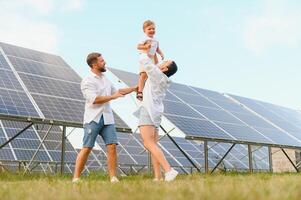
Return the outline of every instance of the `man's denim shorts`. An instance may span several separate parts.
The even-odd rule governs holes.
[[[84,130],[83,147],[88,147],[93,148],[95,144],[96,139],[98,135],[102,135],[101,136],[104,141],[104,142],[106,145],[111,144],[118,144],[117,137],[115,126],[114,124],[104,125],[104,121],[103,116],[102,116],[99,122],[100,123],[95,123],[97,122],[93,121],[87,124],[84,124]]]

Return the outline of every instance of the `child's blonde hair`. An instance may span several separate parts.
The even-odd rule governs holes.
[[[145,30],[145,28],[151,25],[155,25],[155,23],[154,22],[150,20],[146,20],[143,24],[143,30]]]

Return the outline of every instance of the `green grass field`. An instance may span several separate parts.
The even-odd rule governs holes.
[[[212,199],[216,200],[231,199],[245,199],[268,200],[301,199],[301,175],[296,173],[288,174],[265,174],[261,173],[255,174],[244,174],[230,173],[226,174],[202,175],[197,174],[191,175],[181,175],[176,181],[169,183],[162,182],[158,183],[152,181],[151,177],[144,175],[122,177],[120,183],[110,184],[106,176],[102,174],[94,174],[84,177],[82,183],[78,185],[72,185],[70,176],[23,175],[2,173],[0,176],[0,200],[6,200],[23,199],[21,200],[38,199],[52,200],[61,199],[71,200],[82,199],[135,199],[139,200],[154,199]]]

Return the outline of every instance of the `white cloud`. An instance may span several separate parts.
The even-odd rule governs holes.
[[[82,8],[84,1],[85,0],[65,0],[63,4],[61,4],[60,9],[64,11],[67,11],[78,10]]]
[[[55,2],[52,0],[23,0],[23,4],[33,8],[40,13],[45,14],[47,14],[51,12],[55,7]]]
[[[294,12],[294,8],[289,8],[284,1],[266,1],[266,6],[262,15],[250,18],[245,25],[244,30],[244,41],[247,48],[251,51],[257,54],[262,54],[270,48],[277,47],[295,47],[300,44],[301,38],[301,16],[298,12]]]
[[[11,0],[9,1],[0,1],[0,41],[25,47],[55,53],[57,50],[61,35],[56,25],[50,22],[45,19],[45,15],[48,15],[57,11],[68,11],[77,10],[81,8],[84,0],[66,0],[62,1],[58,0]]]
[[[42,22],[38,21],[34,21],[17,14],[7,13],[1,13],[0,24],[1,24],[0,29],[0,35],[1,41],[29,48],[45,51],[52,52],[56,52],[59,41],[59,34],[56,26],[49,23]],[[6,20],[9,19],[9,22]]]

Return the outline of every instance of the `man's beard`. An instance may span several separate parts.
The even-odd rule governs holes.
[[[102,72],[106,72],[106,69],[104,65],[103,67],[101,67],[100,71]]]

